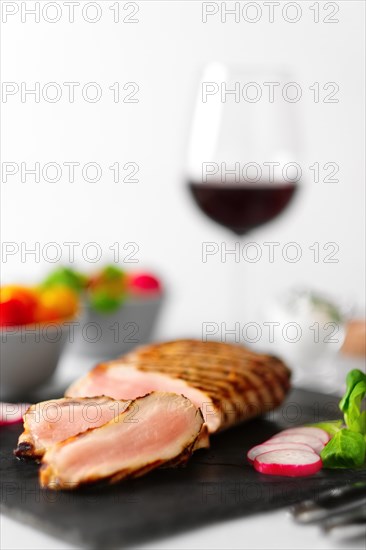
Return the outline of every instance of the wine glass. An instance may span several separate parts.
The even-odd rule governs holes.
[[[298,161],[297,103],[299,87],[286,72],[264,67],[231,66],[212,62],[204,68],[199,85],[189,142],[186,174],[190,191],[197,205],[208,218],[230,230],[235,240],[229,247],[236,250],[238,238],[279,216],[290,203],[298,190],[301,171]],[[238,285],[229,285],[232,296],[232,312],[236,309],[235,320],[243,319],[242,296],[244,292],[240,266],[234,263]]]
[[[216,62],[205,66],[200,83],[193,121],[188,156],[188,182],[193,197],[200,208],[208,217],[241,236],[278,216],[290,203],[298,187],[301,169],[297,161],[296,102],[297,86],[287,74],[267,69],[226,66]]]

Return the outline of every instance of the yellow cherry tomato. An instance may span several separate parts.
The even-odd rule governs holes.
[[[26,287],[18,285],[8,285],[0,288],[0,301],[5,302],[11,299],[15,299],[19,300],[28,305],[34,305],[37,301],[37,291],[30,287]]]
[[[39,321],[72,316],[78,311],[78,298],[75,292],[69,288],[64,286],[56,286],[46,289],[40,291],[39,302],[38,319]],[[44,318],[41,320],[42,314]]]

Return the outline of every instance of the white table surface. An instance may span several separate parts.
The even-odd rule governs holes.
[[[137,547],[143,549],[155,550],[174,549],[221,549],[298,550],[365,549],[366,529],[363,536],[355,538],[342,538],[324,534],[317,525],[305,526],[295,524],[287,509],[278,511],[259,514],[252,516],[223,522],[154,541]],[[39,530],[26,525],[20,520],[15,520],[0,514],[0,550],[68,550],[78,548],[45,534]],[[87,370],[95,363],[95,359],[76,358],[71,355],[63,358],[56,377],[43,391],[39,398],[44,394],[49,396]],[[350,368],[361,368],[360,362],[346,362],[342,361],[339,367],[346,372]]]
[[[282,510],[229,521],[194,530],[139,546],[135,548],[150,550],[195,549],[210,549],[293,550],[302,550],[365,549],[366,527],[364,536],[355,538],[337,538],[322,533],[318,526],[300,526],[294,523],[288,511]],[[70,545],[58,539],[46,535],[41,532],[2,515],[0,522],[1,533],[0,546],[2,550],[71,550],[79,547]]]

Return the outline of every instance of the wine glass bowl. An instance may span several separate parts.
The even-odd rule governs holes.
[[[287,73],[270,70],[229,67],[214,62],[206,67],[201,78],[192,127],[188,158],[188,182],[191,193],[198,206],[209,218],[226,227],[240,236],[274,219],[290,204],[298,189],[300,169],[294,160],[297,156],[296,107],[293,101],[274,93],[278,86],[292,81]],[[260,98],[248,95],[250,88],[260,93]],[[264,96],[263,90],[270,92]]]
[[[195,201],[206,215],[213,220],[229,229],[239,236],[246,234],[254,228],[272,220],[280,214],[290,202],[297,189],[297,185],[293,183],[269,186],[251,185],[245,182],[238,185],[223,184],[221,183],[205,184],[190,182],[190,188]]]

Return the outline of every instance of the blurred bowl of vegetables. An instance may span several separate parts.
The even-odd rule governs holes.
[[[144,272],[134,273],[127,273],[116,266],[107,266],[88,277],[83,294],[82,303],[78,325],[75,331],[75,340],[72,348],[78,353],[98,358],[113,358],[128,351],[137,346],[147,342],[151,339],[162,304],[163,298],[162,286],[158,278],[153,274]]]
[[[75,318],[79,309],[79,298],[76,292],[66,285],[53,285],[43,284],[37,287],[11,286],[0,287],[0,400],[8,399],[23,398],[50,378],[55,371],[61,354],[67,340],[70,324]]]

